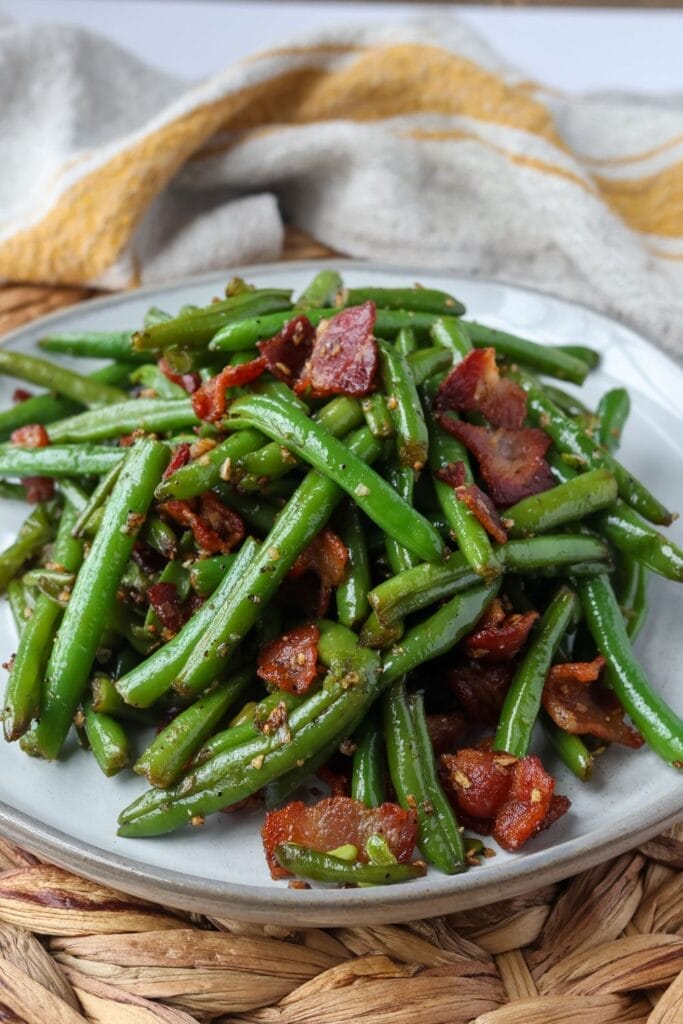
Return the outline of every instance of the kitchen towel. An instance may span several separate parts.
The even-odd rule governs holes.
[[[115,289],[278,256],[284,218],[340,252],[352,256],[506,278],[585,302],[629,322],[681,357],[683,351],[683,98],[612,94],[570,96],[544,88],[507,63],[452,14],[390,26],[348,27],[298,39],[240,61],[197,85],[150,68],[104,38],[73,27],[0,25],[0,277],[11,280],[86,283]]]

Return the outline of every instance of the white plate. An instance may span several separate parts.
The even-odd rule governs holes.
[[[447,912],[512,896],[585,869],[636,844],[672,823],[683,808],[682,780],[647,749],[636,752],[615,747],[598,760],[592,783],[582,786],[539,742],[538,749],[558,777],[558,791],[572,797],[571,811],[518,855],[501,853],[462,876],[448,877],[433,871],[419,881],[389,888],[297,891],[269,878],[259,836],[261,812],[214,816],[202,829],[187,829],[169,837],[144,840],[119,839],[115,834],[117,813],[145,787],[132,773],[109,781],[101,775],[92,757],[76,749],[62,763],[50,764],[25,757],[16,745],[0,744],[0,831],[38,854],[96,880],[172,906],[264,922],[329,925],[394,922]],[[683,372],[657,349],[629,329],[586,308],[519,287],[458,276],[350,263],[342,267],[347,284],[395,285],[419,280],[426,285],[449,290],[465,301],[470,314],[485,322],[544,342],[588,344],[602,352],[602,365],[582,390],[591,403],[609,386],[625,384],[634,404],[621,447],[624,462],[673,508],[683,509],[683,455],[680,449]],[[139,325],[146,309],[154,303],[173,312],[186,303],[204,303],[221,291],[228,274],[98,300],[53,315],[13,334],[6,343],[24,351],[34,350],[36,340],[47,332],[131,328]],[[651,613],[636,648],[659,691],[682,712],[680,629],[683,618],[683,588],[654,577],[650,589]],[[284,263],[239,271],[259,285],[303,287],[321,263]],[[25,514],[25,507],[4,501],[0,507],[0,548],[10,542]],[[0,661],[5,661],[15,645],[15,633],[6,601],[0,603]],[[0,409],[9,404],[13,383],[0,379]],[[680,521],[670,532],[680,542],[683,538]]]

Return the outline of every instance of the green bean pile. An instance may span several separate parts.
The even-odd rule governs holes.
[[[261,793],[270,808],[287,800],[305,780],[345,750],[353,799],[378,809],[393,791],[400,807],[416,809],[419,848],[424,858],[446,874],[464,870],[481,844],[465,838],[442,786],[429,728],[429,710],[450,710],[436,667],[429,675],[421,666],[453,651],[475,628],[498,595],[518,612],[537,607],[541,613],[515,671],[493,738],[493,749],[523,759],[537,724],[549,735],[557,755],[582,780],[589,779],[595,745],[586,737],[562,731],[540,707],[552,663],[603,655],[607,682],[647,743],[669,766],[683,768],[683,724],[652,687],[631,646],[645,618],[648,575],[683,582],[683,551],[655,528],[669,524],[673,515],[615,457],[630,401],[621,387],[605,394],[595,412],[545,377],[580,385],[600,359],[584,346],[544,346],[463,318],[466,309],[450,295],[423,288],[345,288],[337,272],[324,270],[295,301],[290,292],[230,282],[225,298],[172,315],[153,307],[139,331],[50,335],[39,343],[44,352],[106,360],[106,365],[86,377],[50,360],[0,349],[0,373],[48,389],[0,412],[0,497],[25,500],[38,478],[38,501],[0,560],[0,587],[7,593],[19,635],[4,697],[3,734],[33,756],[59,759],[71,728],[108,777],[131,766],[151,784],[118,818],[122,837],[160,836]],[[474,348],[493,348],[501,373],[525,391],[528,424],[541,428],[553,442],[547,456],[556,484],[505,509],[506,542],[494,541],[480,519],[439,471],[459,463],[465,485],[480,479],[465,446],[442,427],[432,408],[440,383]],[[276,335],[302,313],[315,328],[340,312],[370,302],[376,304],[377,387],[366,395],[312,398],[267,373],[227,390],[225,414],[212,421],[199,418],[184,381],[204,386],[230,365],[238,369],[258,357],[257,343]],[[421,864],[399,863],[378,834],[361,857],[354,845],[326,852],[283,841],[275,851],[280,867],[311,880],[362,884],[400,881],[421,874]],[[304,622],[317,628],[317,680],[304,694],[275,689],[256,676],[259,651]],[[326,528],[341,540],[347,559],[325,610],[305,611],[289,596],[297,562]],[[212,499],[246,525],[237,542],[209,552],[191,525],[189,511]],[[170,628],[154,594],[171,594],[179,620]]]

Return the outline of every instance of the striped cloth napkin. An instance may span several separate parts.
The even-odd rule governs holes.
[[[345,27],[246,58],[196,86],[148,67],[107,40],[74,28],[0,26],[0,134],[3,160],[0,181],[0,277],[23,281],[86,282],[117,288],[278,256],[282,242],[282,216],[340,252],[359,257],[472,272],[527,283],[596,306],[633,324],[677,354],[683,354],[683,100],[622,95],[567,96],[544,88],[508,65],[452,14],[391,27]]]

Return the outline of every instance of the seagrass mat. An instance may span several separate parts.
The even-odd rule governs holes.
[[[188,914],[123,896],[48,864],[0,839],[0,1021],[22,1024],[184,1024],[213,1020],[225,1024],[414,1024],[502,1024],[683,1024],[683,823],[666,834],[563,883],[475,910],[400,926],[291,930]],[[87,289],[8,285],[0,289],[0,333],[95,294]],[[288,232],[285,258],[300,259],[330,255],[329,251],[293,229]]]

